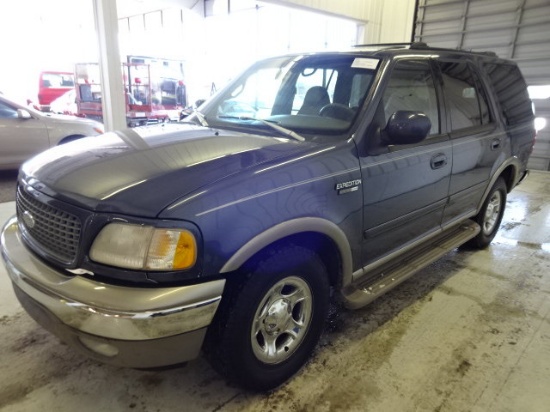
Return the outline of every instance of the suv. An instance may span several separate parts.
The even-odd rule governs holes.
[[[492,241],[502,219],[507,194],[524,178],[535,135],[532,107],[518,66],[492,54],[436,49],[417,44],[359,48],[350,52],[302,54],[271,58],[257,63],[199,108],[185,124],[155,126],[108,133],[103,138],[45,152],[21,166],[17,192],[17,215],[3,228],[2,253],[17,296],[30,315],[72,347],[97,360],[121,366],[148,368],[179,363],[196,358],[202,349],[214,367],[232,381],[255,391],[279,386],[303,366],[320,338],[332,299],[350,308],[360,308],[456,247],[466,244],[482,249]]]

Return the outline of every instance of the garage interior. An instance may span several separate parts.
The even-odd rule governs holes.
[[[326,0],[272,0],[266,1],[212,0],[117,0],[115,8],[109,0],[81,0],[84,23],[72,24],[69,29],[94,28],[93,10],[104,10],[96,14],[99,36],[87,40],[97,45],[105,76],[120,67],[118,44],[109,37],[118,31],[122,46],[125,39],[162,36],[171,31],[171,47],[155,45],[171,58],[189,59],[189,73],[206,63],[212,73],[216,67],[238,71],[237,66],[271,54],[254,42],[265,42],[275,54],[305,48],[313,50],[341,48],[357,43],[389,43],[421,41],[437,47],[495,51],[499,56],[517,61],[529,85],[537,120],[538,136],[529,162],[530,174],[509,196],[501,229],[490,247],[483,251],[455,250],[363,309],[356,311],[335,311],[327,323],[326,331],[312,359],[292,380],[271,393],[253,394],[228,385],[202,358],[174,369],[154,371],[123,369],[97,363],[76,354],[33,322],[16,301],[5,268],[0,264],[0,410],[4,412],[49,410],[112,411],[469,411],[547,411],[550,404],[550,164],[550,30],[550,2],[546,0],[361,0],[341,2]],[[15,171],[0,172],[0,224],[15,213]],[[272,13],[286,17],[285,32],[270,36],[283,38],[279,44],[260,30],[258,36],[246,34]],[[124,115],[123,103],[106,89],[105,104],[112,109],[104,124],[115,129]],[[294,29],[307,15],[320,20],[304,43],[291,44],[291,33],[304,34]],[[197,86],[192,96],[198,100],[215,84],[219,88],[231,73],[217,73]],[[27,2],[4,8],[0,22],[23,19],[21,12]],[[223,39],[210,34],[214,25],[233,34]],[[11,68],[3,68],[3,76],[13,77],[19,66],[14,63]],[[56,11],[69,3],[59,0],[48,1]],[[32,23],[54,21],[46,13]],[[6,51],[16,56],[17,47],[9,46]],[[109,85],[112,91],[121,86],[114,80]],[[154,48],[143,48],[141,54],[154,53]],[[54,57],[36,52],[46,62]],[[243,55],[243,49],[254,50],[252,54]],[[6,83],[0,83],[0,90],[8,89]]]

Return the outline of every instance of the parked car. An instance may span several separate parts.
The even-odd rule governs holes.
[[[0,170],[18,168],[24,161],[41,152],[51,147],[87,136],[95,136],[103,133],[104,129],[101,123],[89,120],[51,114],[38,111],[16,102],[4,96],[0,96]]]
[[[18,298],[29,314],[76,350],[102,362],[140,368],[164,366],[194,359],[202,349],[214,367],[230,380],[248,389],[265,390],[278,386],[298,371],[311,355],[322,333],[331,298],[350,308],[362,307],[459,245],[487,248],[500,226],[508,193],[524,178],[535,135],[531,105],[523,77],[515,63],[497,58],[494,54],[430,48],[420,42],[405,46],[276,57],[258,62],[188,117],[190,124],[171,124],[109,133],[83,147],[55,148],[25,163],[20,171],[16,216],[2,229],[2,254]]]

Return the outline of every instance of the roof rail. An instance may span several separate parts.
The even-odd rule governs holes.
[[[422,42],[415,42],[411,43],[410,42],[406,43],[382,43],[364,44],[360,44],[353,46],[356,47],[371,47],[392,48],[403,47],[403,48],[408,46],[410,48],[427,48],[428,46],[426,43]]]
[[[493,57],[498,57],[497,53],[490,51],[476,51],[470,50],[458,49],[435,47],[430,47],[427,43],[423,42],[413,42],[409,43],[395,43],[361,44],[353,46],[358,48],[363,47],[370,47],[384,49],[400,48],[419,49],[426,49],[446,51],[465,52],[488,56]]]

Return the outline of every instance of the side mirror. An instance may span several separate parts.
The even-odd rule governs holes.
[[[17,109],[17,114],[19,119],[29,119],[33,117],[31,115],[27,110],[23,109]]]
[[[413,111],[396,111],[390,118],[384,131],[385,139],[386,143],[396,145],[414,144],[424,140],[428,134],[431,128],[431,121],[424,113]]]

